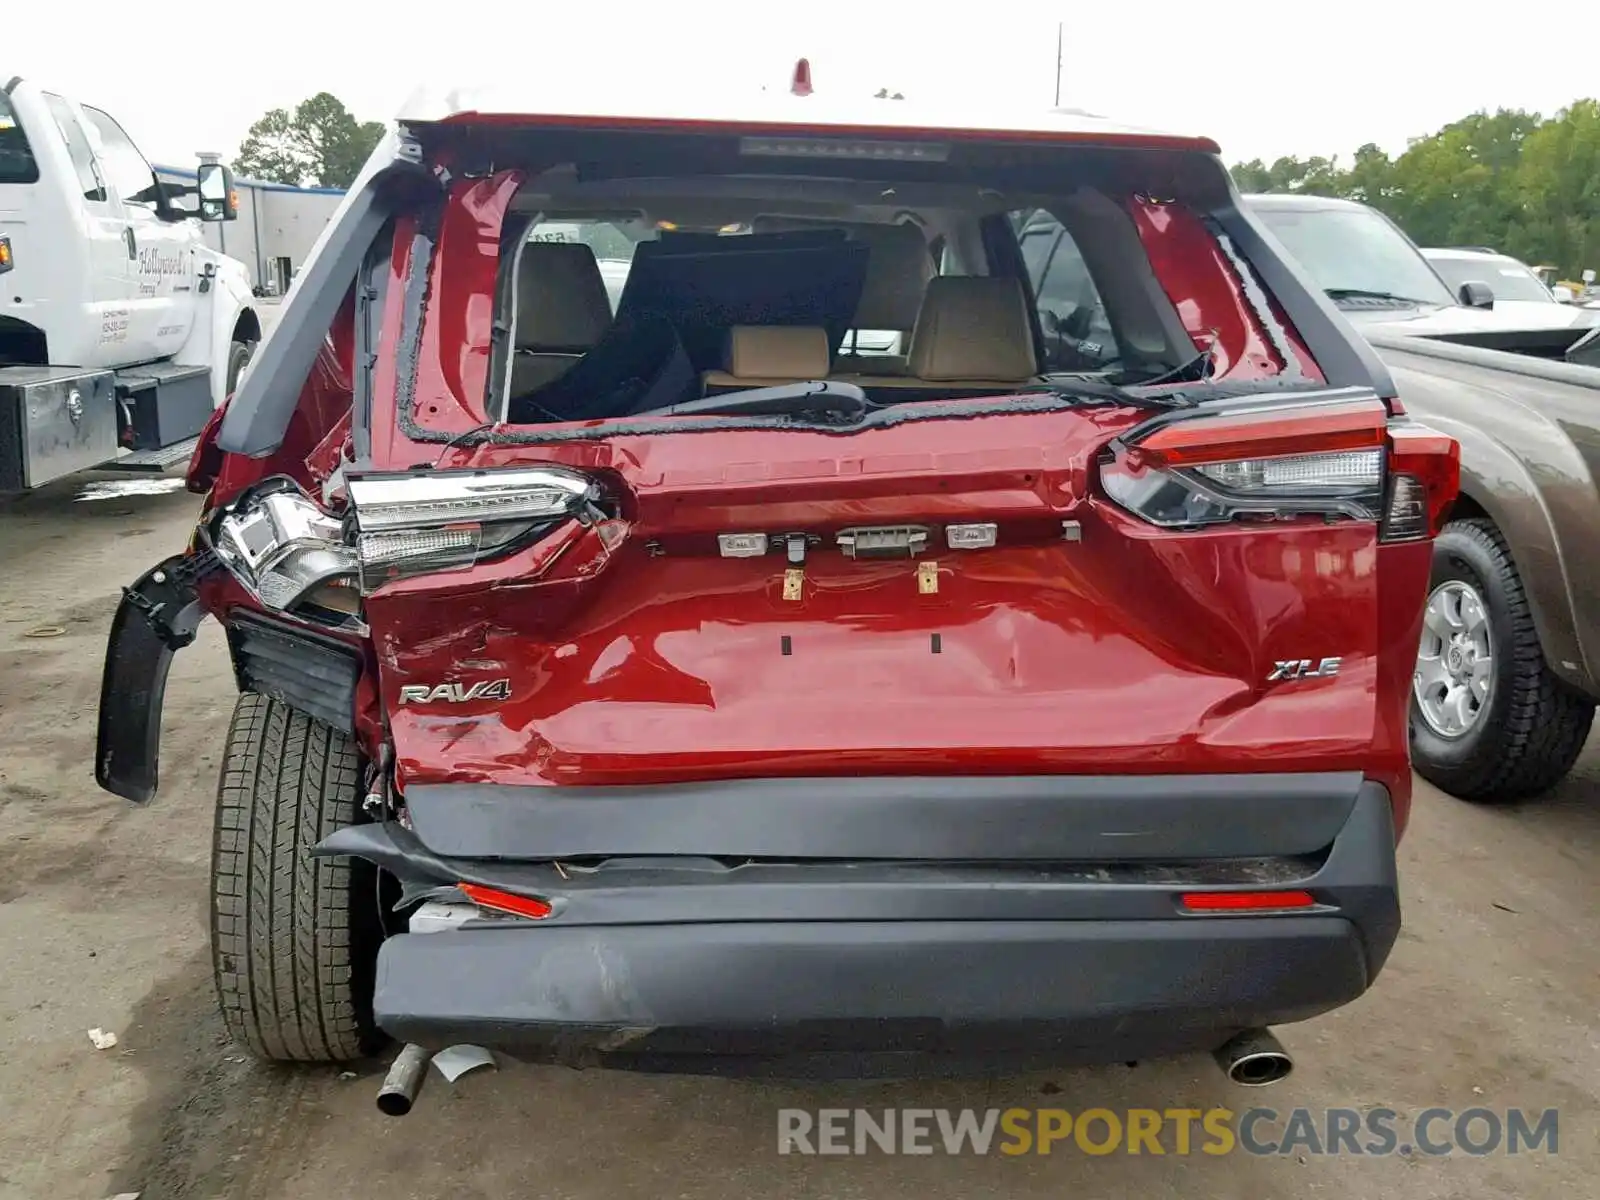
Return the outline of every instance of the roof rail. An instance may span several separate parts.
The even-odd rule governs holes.
[[[1499,254],[1497,250],[1491,247],[1478,245],[1469,245],[1465,246],[1455,246],[1445,247],[1445,249],[1475,252],[1490,254]]]

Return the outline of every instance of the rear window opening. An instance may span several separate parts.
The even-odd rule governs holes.
[[[1108,197],[1089,192],[1044,206],[983,188],[898,185],[892,180],[776,179],[759,175],[613,181],[589,189],[571,168],[536,176],[517,194],[507,226],[526,230],[506,247],[497,325],[511,331],[509,351],[491,374],[490,412],[511,424],[622,418],[733,392],[826,380],[859,388],[877,405],[1018,392],[1058,370],[1140,378],[1171,372],[1194,356],[1193,343],[1180,343],[1175,312],[1117,314],[1137,326],[1125,349],[1099,285],[1057,210],[1115,212]],[[1143,256],[1133,224],[1123,218],[1118,236],[1103,242],[1113,270],[1118,256]],[[589,190],[598,209],[578,207]]]
[[[699,387],[671,379],[650,398],[680,402],[743,387],[744,377],[782,383],[852,376],[905,376],[912,334],[931,278],[938,273],[943,237],[930,234],[914,215],[886,222],[797,218],[778,212],[686,230],[675,221],[638,214],[536,216],[516,248],[508,324],[515,331],[505,404],[510,410],[550,411],[539,396],[613,334],[639,248],[644,262],[624,320],[629,328],[666,322],[689,370],[699,374]],[[644,335],[660,346],[666,331],[654,328]],[[804,365],[804,380],[793,376]]]
[[[491,346],[486,346],[483,395],[458,398],[487,425],[525,427],[675,415],[733,393],[824,385],[877,408],[1038,392],[1062,376],[1092,377],[1124,386],[1188,381],[1231,365],[1264,375],[1275,365],[1256,346],[1285,344],[1282,329],[1266,337],[1245,318],[1235,331],[1217,328],[1215,299],[1230,296],[1239,322],[1239,260],[1219,250],[1193,210],[1163,196],[1188,156],[1172,151],[962,143],[901,148],[885,162],[867,154],[802,158],[749,151],[751,139],[708,135],[546,131],[437,128],[422,131],[427,152],[476,177],[515,171],[519,177],[500,216]],[[436,310],[461,292],[434,286],[424,324],[461,329]],[[451,248],[441,242],[435,277],[449,279]],[[1151,237],[1175,242],[1152,252]]]

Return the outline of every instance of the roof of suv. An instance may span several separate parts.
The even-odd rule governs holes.
[[[926,134],[956,138],[995,137],[1034,141],[1126,145],[1217,154],[1220,147],[1210,138],[1164,132],[1123,124],[1076,109],[1023,110],[985,107],[982,103],[941,104],[826,95],[795,96],[787,92],[764,91],[714,103],[703,97],[619,92],[608,78],[602,91],[564,85],[559,92],[516,85],[466,89],[422,89],[414,93],[399,113],[401,123],[489,121],[571,126],[578,125],[748,133],[829,132],[845,135]]]
[[[1241,197],[1251,208],[1259,210],[1269,209],[1314,211],[1323,210],[1350,210],[1371,211],[1369,207],[1356,201],[1326,196],[1288,193],[1252,193]]]
[[[1428,258],[1453,258],[1491,262],[1511,263],[1520,266],[1524,264],[1511,256],[1487,249],[1468,247],[1423,247],[1420,252]]]

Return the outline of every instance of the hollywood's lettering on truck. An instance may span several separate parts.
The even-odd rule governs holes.
[[[147,247],[138,252],[138,268],[140,276],[153,276],[159,279],[178,276],[184,273],[184,255],[183,251],[164,252],[158,247]]]
[[[140,250],[137,257],[138,287],[139,294],[146,297],[155,295],[165,286],[170,286],[171,282],[186,275],[184,251],[163,252],[160,247],[149,247]]]

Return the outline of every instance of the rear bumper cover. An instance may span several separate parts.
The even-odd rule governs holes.
[[[912,1053],[1041,1062],[1114,1061],[1211,1048],[1239,1029],[1305,1019],[1358,997],[1367,985],[1367,964],[1354,927],[1337,917],[1213,921],[1204,932],[1191,922],[959,922],[717,923],[530,931],[470,930],[393,938],[381,955],[374,1005],[380,1026],[394,1037],[436,1048],[459,1042],[484,1044],[526,1057],[565,1062],[648,1066],[668,1058],[759,1059],[829,1055],[869,1057]]]
[[[503,825],[498,858],[445,856],[399,825],[354,827],[331,836],[318,853],[359,855],[397,872],[414,889],[466,881],[541,896],[555,907],[545,921],[478,921],[448,931],[391,937],[380,952],[373,1008],[380,1027],[396,1038],[433,1047],[471,1041],[532,1059],[675,1070],[788,1070],[857,1073],[946,1062],[954,1068],[1111,1061],[1212,1048],[1240,1029],[1302,1020],[1355,999],[1371,984],[1397,936],[1400,921],[1389,798],[1380,786],[1355,779],[1337,833],[1316,854],[1245,858],[1214,845],[1208,858],[1052,862],[998,858],[1008,834],[976,838],[966,861],[724,863],[671,857],[614,859],[598,870],[559,872],[529,853],[540,835],[519,842]],[[1202,916],[1185,913],[1175,900],[1181,889],[1291,887],[1312,891],[1319,907],[1292,915]],[[1086,804],[1078,828],[1094,831],[1096,805]],[[1071,805],[1056,810],[1058,825],[1075,824]],[[1168,776],[1163,785],[1177,794],[1185,782]],[[1260,836],[1236,827],[1243,842]]]

